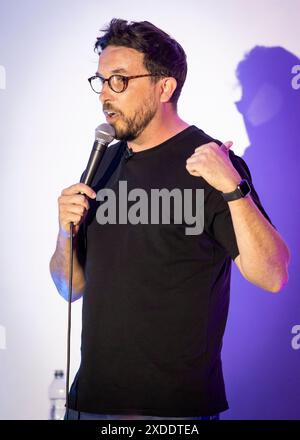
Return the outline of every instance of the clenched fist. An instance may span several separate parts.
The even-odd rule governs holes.
[[[229,150],[233,143],[228,141],[220,146],[214,142],[209,143],[195,149],[194,155],[187,159],[186,168],[189,173],[194,176],[201,176],[213,187],[218,190],[225,193],[233,191],[241,181],[241,177],[233,165],[229,157]]]

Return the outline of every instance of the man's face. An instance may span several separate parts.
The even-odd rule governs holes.
[[[152,83],[151,76],[129,80],[128,86],[124,92],[118,93],[111,90],[107,82],[104,83],[102,91],[100,95],[100,99],[107,122],[114,127],[116,134],[116,139],[131,141],[138,138],[154,117],[157,111],[159,103],[158,89],[157,84]],[[108,78],[114,74],[118,74],[128,76],[140,75],[149,73],[143,64],[143,54],[133,49],[119,46],[108,46],[100,55],[99,59],[98,72],[103,78]],[[108,112],[115,112],[112,116],[108,115]]]

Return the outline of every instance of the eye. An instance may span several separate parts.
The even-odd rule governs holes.
[[[110,85],[113,90],[117,92],[121,92],[124,90],[125,82],[125,77],[121,75],[112,75],[110,79]]]
[[[112,79],[115,84],[119,84],[120,85],[124,83],[124,77],[120,75],[114,75],[112,78]]]

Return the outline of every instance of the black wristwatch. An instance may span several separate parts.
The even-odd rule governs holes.
[[[234,191],[227,193],[222,193],[222,195],[225,201],[227,202],[236,200],[246,197],[251,192],[251,188],[247,180],[243,179]]]

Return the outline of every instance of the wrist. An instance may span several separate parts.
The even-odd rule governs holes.
[[[227,202],[229,202],[243,198],[244,198],[251,193],[251,188],[247,180],[245,179],[241,179],[235,186],[231,191],[226,192],[222,192],[223,199]]]
[[[67,230],[62,227],[59,228],[58,239],[63,242],[66,241],[68,241],[70,238],[70,230],[71,232],[70,225],[72,224],[69,224],[69,230]],[[73,226],[73,239],[76,235],[75,226]]]
[[[224,194],[229,193],[235,190],[240,183],[242,179],[240,176],[236,176],[226,181],[222,187],[221,192]]]

